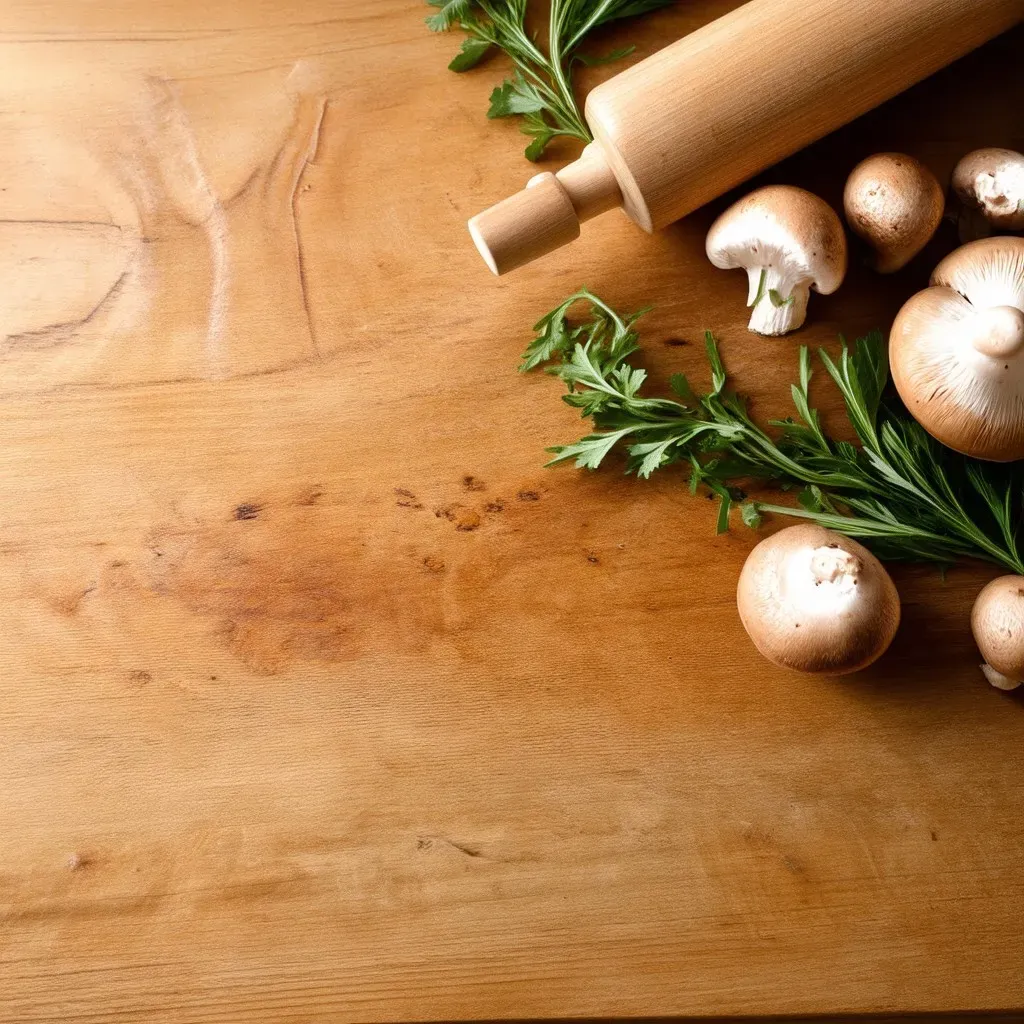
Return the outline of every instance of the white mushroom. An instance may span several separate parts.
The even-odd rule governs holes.
[[[1024,458],[1024,238],[996,237],[974,241],[954,251],[933,271],[930,287],[914,295],[899,312],[890,335],[890,361],[896,389],[912,414],[930,434],[951,448],[983,460],[1006,461]]]
[[[951,189],[961,205],[959,224],[961,240],[967,241],[997,233],[1012,231],[1024,231],[1024,154],[1004,148],[990,147],[973,151],[960,160],[953,172]]]
[[[740,618],[754,645],[771,663],[809,673],[845,674],[859,670],[875,661],[889,647],[900,621],[900,601],[893,582],[877,558],[856,541],[811,523],[786,528],[759,543],[747,558],[740,576],[737,597]]]
[[[849,175],[844,192],[844,209],[850,229],[873,249],[873,266],[879,273],[892,273],[899,270],[924,248],[941,223],[944,209],[943,190],[934,174],[916,159],[902,153],[879,153],[862,160]]]
[[[985,662],[981,667],[986,679],[995,687],[1002,690],[1012,690],[1019,686],[1024,678],[1024,577],[1009,575],[993,580],[980,593],[973,607],[971,621],[973,635]]]
[[[803,325],[810,289],[829,295],[841,285],[847,266],[846,238],[839,217],[829,205],[808,191],[792,186],[769,186],[753,191],[721,214],[712,225],[705,242],[709,260],[720,269],[746,269],[749,281],[747,306],[752,307],[749,330],[766,336],[783,335]]]

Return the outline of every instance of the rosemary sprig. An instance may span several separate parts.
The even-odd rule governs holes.
[[[672,378],[673,399],[647,397],[640,393],[647,374],[627,361],[639,346],[634,324],[642,312],[622,316],[585,288],[571,296],[536,324],[537,335],[524,353],[522,371],[545,365],[568,386],[564,398],[597,428],[574,443],[551,448],[551,465],[572,459],[578,467],[596,469],[617,448],[627,453],[626,470],[645,478],[657,470],[678,463],[687,467],[691,491],[704,484],[720,498],[718,530],[728,530],[731,507],[739,502],[743,523],[756,528],[765,513],[804,518],[863,540],[882,557],[948,563],[963,557],[979,557],[1024,575],[1016,528],[1024,508],[1024,489],[1018,469],[963,457],[938,444],[900,407],[884,398],[888,377],[885,341],[877,331],[857,341],[852,349],[844,340],[838,361],[821,349],[817,356],[841,394],[859,446],[828,437],[810,400],[811,358],[806,346],[799,349],[798,382],[790,386],[796,416],[761,427],[750,417],[743,399],[728,387],[727,374],[713,335],[705,335],[712,382],[708,392],[696,393],[681,373]],[[748,500],[736,484],[749,480],[801,488],[795,505]],[[567,318],[572,305],[587,301],[591,317],[573,326]]]

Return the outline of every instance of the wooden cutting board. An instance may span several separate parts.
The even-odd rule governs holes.
[[[644,360],[656,381],[679,369],[705,381],[700,332],[710,326],[758,417],[785,413],[798,341],[748,335],[742,276],[712,270],[702,254],[709,209],[652,240],[614,213],[589,226],[581,242],[508,278],[492,279],[469,244],[463,221],[531,175],[516,126],[483,118],[500,61],[458,78],[444,68],[458,40],[429,34],[415,0],[6,0],[0,37],[0,242],[3,336],[0,358],[0,1018],[5,1022],[426,1020],[548,1016],[810,1014],[1023,1008],[1024,701],[985,685],[967,627],[971,600],[992,569],[895,568],[905,619],[891,653],[872,670],[844,680],[803,678],[758,658],[736,619],[734,581],[755,536],[741,526],[716,538],[713,507],[670,471],[651,481],[543,468],[545,444],[575,439],[583,429],[553,380],[514,372],[532,322],[582,282],[624,309],[651,303]],[[836,203],[851,165],[873,150],[905,149],[946,177],[958,156],[977,145],[1024,145],[1021,33],[1017,31],[765,176],[810,187]],[[948,225],[924,255],[892,279],[855,267],[839,295],[811,300],[808,345],[883,326],[955,240]],[[733,0],[692,0],[601,38],[646,53],[736,5]]]

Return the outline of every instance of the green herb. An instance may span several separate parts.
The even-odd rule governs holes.
[[[765,512],[803,518],[864,541],[882,557],[950,563],[961,557],[980,557],[1024,575],[1016,534],[1024,502],[1024,488],[1017,469],[963,457],[939,445],[901,408],[882,399],[889,378],[885,343],[878,331],[858,340],[852,350],[844,340],[838,361],[820,349],[818,357],[841,394],[859,445],[832,439],[823,430],[818,412],[810,405],[811,359],[806,347],[800,348],[797,383],[790,386],[796,417],[770,423],[771,433],[753,421],[742,398],[728,387],[726,371],[713,335],[705,335],[712,382],[709,392],[696,393],[681,373],[670,380],[675,399],[647,397],[641,393],[647,374],[628,361],[639,345],[634,325],[641,314],[621,315],[583,288],[536,324],[537,336],[525,352],[522,371],[547,363],[569,389],[563,399],[593,421],[596,430],[574,443],[549,449],[553,464],[573,459],[578,467],[596,469],[614,449],[627,453],[626,470],[645,478],[658,469],[678,463],[687,469],[692,492],[703,484],[721,499],[717,529],[727,530],[731,506],[739,501],[743,523],[756,528]],[[746,500],[736,484],[746,479],[801,488],[796,506]],[[590,305],[590,318],[574,326],[567,318],[572,305],[582,300]]]
[[[770,302],[776,308],[782,308],[793,304],[796,298],[792,295],[784,299],[781,294],[776,288],[769,288],[767,294]],[[757,290],[753,299],[747,303],[748,308],[756,307],[761,300],[765,297],[766,291],[765,285],[767,272],[765,268],[761,268]]]
[[[575,62],[592,65],[618,60],[632,52],[632,47],[620,48],[602,57],[585,57],[576,51],[594,29],[619,19],[637,16],[668,5],[675,0],[551,0],[546,52],[526,26],[528,0],[426,0],[437,12],[425,19],[430,30],[442,32],[457,27],[468,34],[448,68],[459,73],[471,69],[494,50],[502,50],[513,62],[515,72],[491,93],[488,118],[523,116],[522,132],[532,138],[525,155],[532,161],[540,159],[551,139],[565,135],[588,143],[592,138],[572,89],[572,67]]]
[[[753,299],[747,303],[748,308],[756,307],[763,297],[765,293],[766,275],[767,271],[763,267],[760,272],[757,291]]]

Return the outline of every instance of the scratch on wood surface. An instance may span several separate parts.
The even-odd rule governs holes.
[[[97,227],[114,229],[120,232],[124,230],[123,226],[110,221],[79,220],[55,218],[46,219],[26,218],[0,218],[0,224],[26,226],[56,226],[77,229],[95,228]]]
[[[262,509],[261,505],[251,502],[245,502],[237,505],[233,512],[233,518],[237,521],[251,521],[257,519]]]
[[[460,853],[472,859],[480,858],[487,859],[479,847],[463,841],[454,840],[446,836],[422,836],[417,839],[417,850],[429,850],[439,843]]]
[[[95,306],[83,317],[76,319],[48,325],[29,331],[7,336],[0,351],[6,351],[11,348],[28,348],[39,349],[62,343],[71,339],[77,330],[93,321],[100,313],[116,301],[131,273],[131,265],[122,272]]]
[[[308,105],[312,103],[312,118],[301,159],[296,163],[292,181],[290,201],[291,225],[294,238],[300,291],[312,345],[318,358],[322,358],[310,302],[308,278],[302,234],[299,224],[298,209],[299,184],[306,167],[315,162],[319,148],[322,128],[327,114],[328,101],[325,96],[304,97],[300,100],[297,118],[297,124],[301,130]]]

